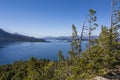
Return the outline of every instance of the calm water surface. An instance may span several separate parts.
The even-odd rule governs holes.
[[[58,58],[58,51],[60,50],[62,51],[64,56],[66,57],[68,56],[68,52],[70,49],[70,42],[60,41],[54,41],[50,42],[0,42],[0,64],[9,64],[15,62],[13,61],[26,60],[30,59],[30,57],[36,57],[38,59],[44,59],[57,60]],[[83,42],[82,45],[82,49],[84,50],[86,46],[86,43],[88,42]]]

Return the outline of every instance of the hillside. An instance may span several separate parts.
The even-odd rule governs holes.
[[[0,29],[0,41],[4,41],[7,42],[5,41],[10,42],[45,42],[45,40],[44,39],[40,39],[32,37],[30,37],[22,35],[15,33],[17,34],[13,34],[3,30],[4,29]]]

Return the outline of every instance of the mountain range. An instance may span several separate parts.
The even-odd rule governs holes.
[[[45,40],[44,39],[40,39],[33,37],[31,37],[23,35],[16,33],[13,34],[3,30],[4,29],[0,29],[0,42],[45,42]]]
[[[42,39],[49,40],[67,40],[65,41],[71,42],[72,41],[72,37],[70,36],[61,36],[57,37],[46,37]],[[84,36],[82,40],[84,41],[88,41],[88,36]],[[97,36],[91,36],[91,39],[97,39],[99,37]]]

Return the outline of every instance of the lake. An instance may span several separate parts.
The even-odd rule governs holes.
[[[29,58],[34,57],[38,59],[45,59],[56,60],[54,61],[58,60],[58,52],[60,49],[63,53],[64,57],[68,57],[68,51],[69,51],[71,47],[70,46],[70,42],[62,41],[52,41],[50,42],[0,42],[0,64],[10,64],[16,61],[23,60],[23,61],[26,60],[31,59]],[[86,46],[86,42],[87,43],[85,40],[82,44],[82,50],[85,50]]]

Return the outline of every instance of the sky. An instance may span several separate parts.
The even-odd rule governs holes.
[[[104,25],[109,26],[110,24],[111,0],[0,0],[0,28],[1,28],[9,32],[14,33],[25,34],[23,35],[33,36],[38,38],[50,36],[56,37],[59,36],[71,36],[72,32],[72,24],[76,24],[75,25],[78,31],[78,34],[80,34],[85,16],[89,14],[89,9],[93,8],[92,9],[96,10],[97,22],[99,26],[98,27],[95,32],[93,32],[94,35],[98,35],[100,31],[101,25]]]

